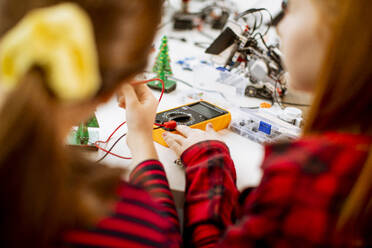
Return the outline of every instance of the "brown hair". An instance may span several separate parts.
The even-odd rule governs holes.
[[[322,16],[330,12],[328,7],[332,6],[333,13],[330,22],[331,38],[328,51],[316,90],[315,99],[305,127],[305,134],[319,133],[334,130],[362,134],[372,136],[372,120],[371,116],[372,104],[372,65],[371,61],[372,55],[372,21],[371,17],[372,1],[368,0],[340,0],[336,1],[332,0],[323,1],[314,1],[323,11]],[[361,173],[342,209],[338,227],[356,235],[361,235],[362,224],[361,220],[371,216],[372,197],[372,148],[366,148],[369,154]]]
[[[0,247],[45,247],[58,246],[62,232],[74,228],[82,228],[93,225],[98,218],[108,213],[110,206],[115,200],[115,193],[122,176],[122,170],[91,163],[81,158],[80,154],[69,150],[63,143],[63,137],[59,137],[56,131],[60,121],[57,113],[60,103],[47,89],[42,69],[34,68],[21,80],[18,87],[7,96],[0,111],[0,142],[3,146],[0,150],[0,214]],[[72,0],[86,10],[92,21],[95,33],[103,84],[100,95],[110,94],[119,86],[121,81],[143,70],[147,62],[147,57],[161,14],[161,0]],[[29,11],[35,8],[53,5],[64,1],[54,0],[32,0],[26,1],[0,0],[0,37],[9,30]]]

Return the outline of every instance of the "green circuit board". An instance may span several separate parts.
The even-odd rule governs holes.
[[[94,144],[95,142],[99,140],[99,124],[95,115],[94,115],[85,123],[81,123],[78,127],[74,127],[67,138],[67,144],[74,147],[79,147],[88,149],[93,150],[97,150],[97,149]]]
[[[164,91],[167,93],[169,93],[175,90],[177,85],[178,84],[174,81],[170,80],[165,80],[164,83]],[[162,90],[162,84],[158,81],[152,81],[154,82],[149,82],[147,85],[151,88],[160,91]]]

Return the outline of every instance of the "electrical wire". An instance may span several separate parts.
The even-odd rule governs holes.
[[[194,46],[199,47],[197,48],[207,49],[210,45],[210,43],[208,42],[194,42]]]
[[[105,155],[95,162],[98,163],[99,163],[103,161],[111,152],[114,148],[119,142],[122,139],[128,134],[126,133],[124,134],[118,138],[108,151],[105,154]],[[159,129],[162,127],[156,127],[158,128],[154,128],[153,130]]]
[[[294,103],[281,101],[282,104],[287,105],[295,106],[304,107],[310,107],[312,106],[308,104]]]
[[[255,38],[256,38],[257,35],[261,37],[260,38],[262,42],[266,49],[267,48],[270,52],[270,47],[269,47],[264,39],[263,35],[259,32],[258,32],[252,37]]]
[[[179,82],[191,88],[195,88],[193,85],[185,81],[178,78],[176,78],[172,76],[170,78]]]
[[[254,107],[240,107],[241,110],[247,109],[254,110],[260,109],[260,107],[258,106]]]
[[[203,31],[204,30],[198,29],[198,32],[205,37],[211,40],[214,40],[215,38],[208,34]]]
[[[172,75],[170,78],[171,79],[172,79],[181,83],[191,88],[202,91],[209,93],[212,93],[220,95],[220,96],[226,100],[228,100],[224,94],[222,92],[213,90],[203,89],[195,86],[181,79],[173,77]]]
[[[103,157],[96,161],[96,163],[98,163],[102,161],[110,154],[113,149],[118,143],[119,141],[127,135],[127,133],[124,134],[118,138],[112,146],[105,154]]]
[[[278,87],[277,89],[278,81],[280,80],[275,80],[275,84],[274,88],[275,87],[273,96],[273,100],[272,104],[273,106],[275,102],[278,103],[279,106],[282,110],[283,108],[283,106],[280,100],[279,101],[278,92]]]
[[[109,155],[115,156],[122,159],[131,159],[131,157],[127,157],[121,156],[117,154],[111,152],[112,148],[111,150],[107,150],[99,146],[99,144],[106,144],[110,141],[112,137],[121,127],[127,123],[127,121],[125,121],[119,125],[111,134],[105,141],[97,141],[93,144],[95,145],[97,149],[104,151],[107,154],[105,155],[111,154]],[[161,94],[158,101],[160,102],[162,100],[164,93],[165,89],[165,85],[163,80],[158,78],[154,78],[156,79],[153,79],[137,82],[132,85],[135,85],[146,84],[150,82],[157,81],[161,82],[162,86],[162,89]],[[165,125],[155,123],[155,125],[156,125],[161,127]]]
[[[253,8],[245,11],[244,11],[237,16],[235,17],[235,21],[237,21],[242,18],[248,15],[254,14],[256,13],[260,13],[261,18],[259,19],[261,20],[259,25],[257,25],[257,18],[255,15],[255,20],[254,25],[251,32],[250,31],[250,35],[253,35],[257,29],[258,30],[263,24],[263,16],[262,12],[267,12],[270,18],[270,23],[274,22],[273,21],[273,19],[272,15],[268,9],[264,8]],[[271,25],[267,25],[267,28],[263,35],[266,35],[270,29]]]

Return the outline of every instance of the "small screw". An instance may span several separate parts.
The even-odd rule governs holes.
[[[178,159],[174,161],[174,163],[182,168],[184,168],[185,167],[181,160],[182,159]]]

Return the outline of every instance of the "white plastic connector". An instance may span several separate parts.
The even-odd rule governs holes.
[[[265,79],[267,77],[268,73],[268,68],[266,64],[263,60],[256,60],[252,65],[250,69],[251,75],[257,79],[261,81]]]
[[[278,117],[283,120],[294,125],[298,127],[301,125],[302,119],[302,112],[300,109],[292,107],[288,107],[283,110],[283,111]]]

